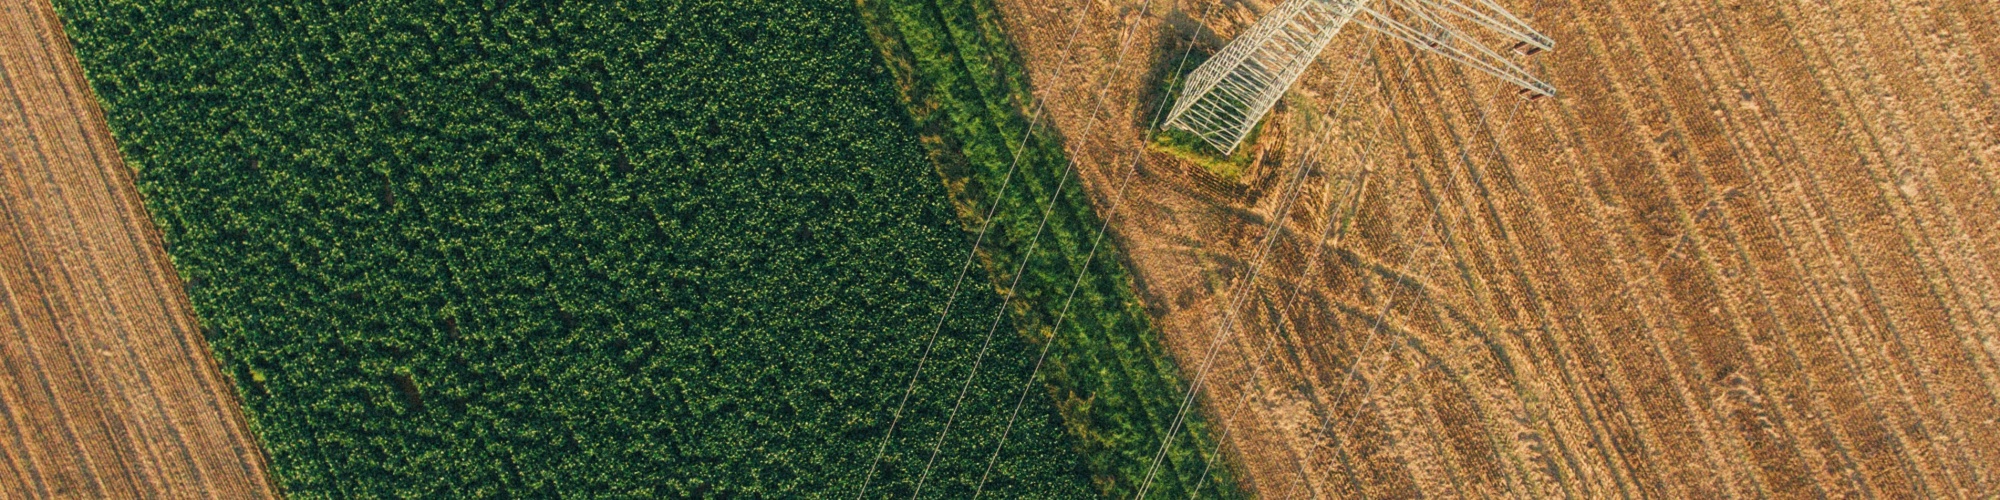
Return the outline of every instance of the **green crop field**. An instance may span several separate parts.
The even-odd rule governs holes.
[[[283,490],[292,497],[848,497],[856,493],[969,242],[854,4],[846,0],[518,1],[57,1],[73,40],[223,368],[234,380]],[[908,497],[996,306],[989,287],[963,294],[869,493]],[[1020,335],[998,335],[926,488],[926,497],[966,497],[1026,375],[1035,347]],[[1089,470],[1051,400],[1038,391],[1014,429],[987,492],[991,498],[1078,498],[1093,495]],[[1058,384],[1078,384],[1070,364]]]

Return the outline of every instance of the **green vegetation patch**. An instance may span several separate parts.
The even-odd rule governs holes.
[[[1168,153],[1176,157],[1200,166],[1220,178],[1233,182],[1239,180],[1254,160],[1251,156],[1250,147],[1239,147],[1232,155],[1224,156],[1212,146],[1192,133],[1175,129],[1156,131],[1148,145],[1149,149]],[[1251,134],[1243,141],[1247,145],[1255,142],[1257,134],[1262,129],[1261,125],[1252,128]]]
[[[851,3],[845,0],[519,1],[57,1],[75,44],[222,366],[236,385],[283,490],[301,498],[461,497],[838,498],[856,494],[969,243]],[[909,496],[998,303],[991,293],[963,295],[872,485],[871,496]],[[930,474],[926,497],[967,497],[1028,373],[1034,344],[1006,334],[996,339]],[[990,498],[1081,498],[1092,492],[1049,397],[1032,397],[985,489]],[[1149,339],[1123,334],[1092,341],[1127,343],[1116,363],[1158,363]],[[1127,408],[1151,394],[1094,389],[1086,406]],[[1063,359],[1065,378],[1080,370],[1073,355]],[[1102,387],[1110,382],[1063,379],[1070,386]],[[1165,364],[1112,374],[1164,372]],[[1131,307],[1091,315],[1124,318]]]
[[[1133,498],[1173,420],[1186,387],[1135,292],[1114,242],[1107,238],[1086,267],[1085,259],[1102,224],[1075,176],[1064,176],[1068,161],[1056,135],[1040,131],[1023,144],[1023,135],[1029,128],[1030,86],[991,0],[858,0],[878,45],[882,48],[932,158],[948,183],[967,227],[976,230],[996,198],[1000,205],[981,257],[1002,289],[1027,258],[1012,316],[1019,336],[1035,342],[1054,342],[1042,374],[1102,496],[1109,498]],[[1203,420],[1193,413],[1156,477],[1148,498],[1242,498]],[[1033,254],[1028,251],[1051,198],[1055,208]],[[1079,274],[1084,276],[1059,330],[1054,324]],[[1018,154],[1019,168],[1000,197],[1001,185]],[[1146,62],[1129,60],[1127,71],[1144,71]],[[1094,15],[1109,16],[1110,7],[1101,6]]]

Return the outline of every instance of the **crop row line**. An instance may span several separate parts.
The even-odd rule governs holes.
[[[1707,166],[1706,150],[1691,149],[1687,117],[1676,109],[1673,99],[1687,96],[1677,90],[1689,84],[1676,80],[1687,72],[1669,72],[1656,63],[1628,71],[1643,87],[1627,99],[1647,109],[1644,133],[1661,133],[1654,141],[1653,154],[1661,168],[1654,169],[1674,207],[1680,235],[1662,260],[1663,270],[1683,253],[1699,265],[1701,280],[1690,300],[1719,302],[1720,317],[1705,319],[1683,307],[1678,315],[1689,318],[1684,334],[1693,343],[1687,354],[1698,373],[1715,372],[1700,380],[1722,378],[1725,386],[1709,385],[1705,390],[1712,418],[1719,422],[1733,422],[1741,436],[1733,454],[1754,472],[1747,480],[1757,492],[1772,488],[1795,494],[1814,467],[1800,462],[1817,456],[1817,452],[1800,446],[1792,422],[1785,405],[1734,404],[1729,401],[1755,400],[1763,394],[1785,395],[1788,391],[1771,391],[1766,367],[1779,365],[1748,347],[1760,344],[1751,333],[1767,331],[1771,327],[1751,324],[1756,303],[1741,296],[1755,293],[1756,276],[1747,277],[1753,290],[1744,292],[1730,277],[1746,274],[1729,267],[1728,257],[1747,255],[1738,232],[1728,217],[1709,217],[1690,206],[1702,200],[1722,200],[1711,179],[1702,169]],[[1617,16],[1608,20],[1621,49],[1647,58],[1658,57],[1658,37],[1646,37],[1631,28],[1634,22],[1642,25],[1658,23],[1642,19],[1629,22],[1618,4],[1610,7]],[[1748,422],[1770,422],[1775,431],[1756,432]],[[1727,244],[1721,251],[1709,249],[1718,240]],[[1725,396],[1740,392],[1748,394],[1726,402]],[[1702,326],[1720,319],[1721,326]]]
[[[1892,370],[1908,374],[1907,383],[1917,388],[1899,387],[1906,405],[1916,414],[1914,439],[1928,444],[1928,452],[1941,461],[1953,454],[1944,441],[1929,437],[1933,429],[1949,430],[1955,417],[1935,402],[1939,396],[1932,376],[1925,376],[1920,367],[1929,363],[1911,357],[1921,354],[1922,345],[1911,346],[1908,336],[1942,328],[1935,315],[1946,315],[1945,322],[1952,321],[1947,311],[1937,311],[1932,318],[1898,318],[1896,314],[1918,306],[1905,302],[1914,295],[1930,295],[1942,304],[1943,297],[1936,295],[1935,276],[1925,275],[1924,293],[1912,293],[1917,285],[1908,282],[1902,271],[1872,272],[1868,255],[1855,252],[1857,238],[1865,238],[1859,248],[1901,248],[1912,264],[1872,262],[1875,266],[1889,265],[1903,267],[1921,262],[1922,257],[1908,228],[1902,224],[1904,209],[1896,204],[1890,188],[1881,184],[1882,177],[1868,166],[1887,159],[1878,135],[1869,123],[1862,123],[1859,137],[1849,130],[1828,130],[1824,135],[1847,140],[1847,151],[1865,171],[1854,177],[1873,180],[1862,186],[1843,186],[1840,181],[1851,177],[1835,176],[1830,180],[1809,169],[1806,177],[1810,195],[1826,209],[1832,239],[1859,280],[1868,311],[1875,313],[1874,323],[1886,339],[1860,341],[1860,345],[1883,345],[1886,352],[1879,353]],[[1832,115],[1844,122],[1856,121],[1849,109],[1859,109],[1854,92],[1811,65],[1803,68],[1814,87],[1790,90],[1794,93],[1814,92],[1832,108]],[[1852,230],[1842,225],[1835,206],[1828,203],[1829,187],[1856,192],[1874,191],[1876,200],[1890,213],[1880,217],[1866,213],[1855,218]],[[1784,26],[1804,35],[1790,42],[1813,60],[1839,64],[1826,42],[1800,28],[1799,14],[1781,7],[1774,12]],[[1943,475],[1936,481],[1952,485],[1960,480],[1950,467],[1924,467],[1919,462],[1917,470],[1929,469]],[[1803,128],[1814,127],[1814,120],[1793,116],[1785,121]],[[1920,491],[1935,488],[1920,473],[1913,476]],[[1889,219],[1895,236],[1885,234],[1880,219]],[[1961,463],[1967,459],[1961,446],[1956,454]],[[1900,245],[1880,240],[1896,238]]]
[[[1798,240],[1797,232],[1812,233],[1820,249],[1832,259],[1833,245],[1827,239],[1825,232],[1816,223],[1820,218],[1812,213],[1812,201],[1796,204],[1780,204],[1775,198],[1780,194],[1773,190],[1772,172],[1767,166],[1777,162],[1754,156],[1761,150],[1742,143],[1746,135],[1743,130],[1731,126],[1733,115],[1723,111],[1721,125],[1730,133],[1732,149],[1747,157],[1741,163],[1741,167],[1750,178],[1748,185],[1765,212],[1776,216],[1764,218],[1778,232],[1776,236],[1781,243],[1779,252],[1783,254],[1792,274],[1804,277],[1811,290],[1805,295],[1810,298],[1810,308],[1816,318],[1797,322],[1798,331],[1783,335],[1824,335],[1832,333],[1824,330],[1835,327],[1834,316],[1827,299],[1832,296],[1826,283],[1809,271],[1816,267],[1805,263],[1805,254],[1794,242]],[[1747,64],[1748,57],[1741,46],[1722,33],[1731,29],[1717,25],[1716,16],[1705,15],[1700,18],[1710,26],[1709,39],[1717,41],[1726,50],[1722,57],[1709,57],[1695,56],[1696,72],[1713,86],[1722,85],[1720,76],[1712,76],[1716,72],[1699,63],[1714,60],[1735,61],[1739,64]],[[1840,358],[1848,365],[1839,372],[1858,374],[1862,385],[1870,384],[1874,372],[1858,365],[1849,342],[1843,340],[1837,344],[1846,352]],[[1789,132],[1773,132],[1769,119],[1752,119],[1757,126],[1756,130],[1773,149],[1782,148],[1782,142],[1775,137],[1790,137]],[[1748,96],[1762,97],[1766,95],[1760,78],[1744,66],[1738,78],[1746,79],[1755,89],[1745,91]],[[1882,418],[1872,402],[1867,402],[1869,395],[1864,391],[1858,395],[1865,404],[1847,406],[1872,413],[1871,419],[1878,420]],[[1802,218],[1813,227],[1800,231],[1783,222]],[[1870,485],[1859,480],[1857,476],[1861,471],[1849,472],[1857,489],[1866,493]],[[1808,212],[1796,217],[1783,214],[1783,206],[1796,206]],[[1827,381],[1833,385],[1818,390],[1829,390],[1840,387],[1845,377],[1835,377]],[[1833,444],[1838,452],[1852,448],[1835,435]],[[1890,425],[1886,431],[1898,433],[1891,437],[1895,443],[1900,443],[1900,426]],[[1691,39],[1682,43],[1688,44],[1688,53],[1699,54],[1699,48]],[[1721,102],[1714,102],[1718,112],[1733,107]],[[1833,412],[1836,408],[1816,403],[1821,412]],[[1865,436],[1851,439],[1845,442],[1866,441],[1872,439]],[[1786,283],[1780,276],[1770,282],[1774,284]],[[1803,152],[1794,145],[1791,151],[1795,156]],[[1805,379],[1808,388],[1814,387],[1810,376]],[[1793,349],[1791,356],[1797,359],[1802,355]],[[1826,397],[1839,397],[1837,392],[1828,392]],[[1760,220],[1754,214],[1745,219],[1752,221]],[[1790,185],[1797,189],[1799,183],[1795,182]],[[1796,365],[1803,366],[1802,361],[1794,361]],[[1812,342],[1797,345],[1812,346]],[[1837,336],[1833,339],[1844,339],[1844,336]],[[1910,471],[1914,474],[1916,469],[1911,466]],[[1678,3],[1673,8],[1682,8]]]
[[[1719,252],[1736,258],[1736,264],[1722,270],[1722,284],[1729,284],[1731,278],[1748,283],[1749,292],[1739,292],[1753,297],[1754,309],[1762,311],[1762,316],[1748,316],[1744,322],[1757,322],[1763,320],[1778,322],[1780,315],[1760,270],[1751,267],[1756,261],[1750,254],[1750,249],[1735,221],[1739,218],[1727,212],[1743,208],[1732,208],[1734,190],[1740,187],[1720,192],[1714,188],[1714,178],[1726,178],[1743,174],[1722,168],[1722,164],[1740,164],[1741,160],[1731,160],[1743,154],[1733,140],[1722,140],[1723,144],[1714,144],[1718,138],[1712,138],[1712,131],[1723,124],[1691,131],[1689,127],[1704,124],[1695,112],[1674,112],[1676,128],[1674,139],[1684,151],[1692,144],[1700,156],[1689,163],[1699,168],[1690,174],[1698,184],[1700,191],[1722,215],[1711,218],[1707,212],[1697,212],[1695,221],[1719,224],[1723,242],[1728,242],[1728,252]],[[1755,327],[1746,325],[1746,337],[1742,342],[1748,346],[1782,344],[1777,356],[1784,356],[1784,362],[1769,359],[1768,354],[1756,361],[1756,366],[1780,366],[1780,370],[1756,370],[1760,379],[1774,375],[1781,387],[1771,393],[1794,400],[1811,394],[1812,383],[1795,369],[1800,364],[1792,336],[1784,324],[1764,324]],[[1827,470],[1832,467],[1847,471],[1841,476],[1854,477],[1854,462],[1846,450],[1847,446],[1834,437],[1829,445],[1826,438],[1813,438],[1820,448],[1832,448],[1832,450],[1818,450],[1801,446],[1794,439],[1794,449],[1813,462],[1823,462],[1817,466],[1809,466],[1814,470]],[[1815,432],[1824,432],[1826,409],[1811,400],[1790,404],[1778,404],[1778,416],[1786,416],[1787,408],[1804,408],[1807,418],[1787,418],[1799,421]],[[1643,49],[1650,54],[1672,54],[1675,48],[1680,48],[1688,60],[1698,63],[1702,59],[1683,46],[1652,38],[1645,39],[1653,45]],[[1799,470],[1783,470],[1772,474],[1784,489],[1797,490],[1808,476]],[[1714,88],[1714,84],[1701,78],[1708,78],[1708,72],[1702,68],[1693,68],[1688,72],[1660,72],[1656,78],[1662,78],[1662,82],[1692,75],[1701,84]],[[1740,218],[1751,224],[1768,219],[1753,215]],[[1683,81],[1665,84],[1674,88],[1687,88],[1694,85]],[[1671,92],[1663,96],[1687,100],[1686,92]],[[1796,257],[1789,254],[1790,250],[1779,250],[1788,256],[1793,266],[1799,266]],[[1814,487],[1824,491],[1824,478],[1815,478]],[[1703,108],[1684,102],[1676,102],[1680,108]],[[1631,20],[1637,24],[1650,24],[1661,20]],[[1710,101],[1707,108],[1720,108],[1722,104]],[[1648,12],[1648,8],[1633,8],[1627,12]],[[1762,183],[1751,187],[1762,191]],[[1825,464],[1829,460],[1838,460],[1838,464]],[[1669,48],[1657,48],[1661,44],[1668,44]],[[1801,432],[1786,432],[1787,437]],[[1702,143],[1702,137],[1711,139]],[[1752,350],[1752,354],[1758,354],[1758,350]],[[1760,198],[1765,195],[1758,191]]]

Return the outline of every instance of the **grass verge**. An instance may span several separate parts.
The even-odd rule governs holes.
[[[1095,258],[1084,261],[1101,222],[1075,178],[1055,196],[1069,164],[1055,135],[1039,132],[1021,141],[1029,126],[1030,85],[991,0],[858,0],[864,19],[895,76],[905,104],[967,227],[975,232],[985,221],[986,206],[998,201],[995,225],[978,257],[1002,290],[1023,258],[1028,261],[1009,312],[1015,330],[1033,343],[1053,342],[1042,378],[1101,495],[1129,498],[1134,495],[1172,421],[1186,386],[1134,291],[1131,276],[1117,257],[1115,243],[1107,239]],[[1238,498],[1243,496],[1223,464],[1209,468],[1203,457],[1216,448],[1206,424],[1197,414],[1190,417],[1181,441],[1173,446],[1148,496],[1163,498]],[[1057,329],[1055,321],[1078,274],[1084,276],[1066,320]],[[1054,197],[1054,208],[1036,251],[1029,253],[1044,206]],[[997,192],[1017,154],[1020,163],[1003,197]]]

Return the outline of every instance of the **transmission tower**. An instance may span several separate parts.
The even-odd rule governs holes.
[[[1232,152],[1345,26],[1352,22],[1494,76],[1518,87],[1520,95],[1532,100],[1555,95],[1555,89],[1500,53],[1457,28],[1462,23],[1482,27],[1512,42],[1511,50],[1525,56],[1554,48],[1552,41],[1491,0],[1286,0],[1190,74],[1166,121],[1166,127],[1191,132],[1226,156]]]

